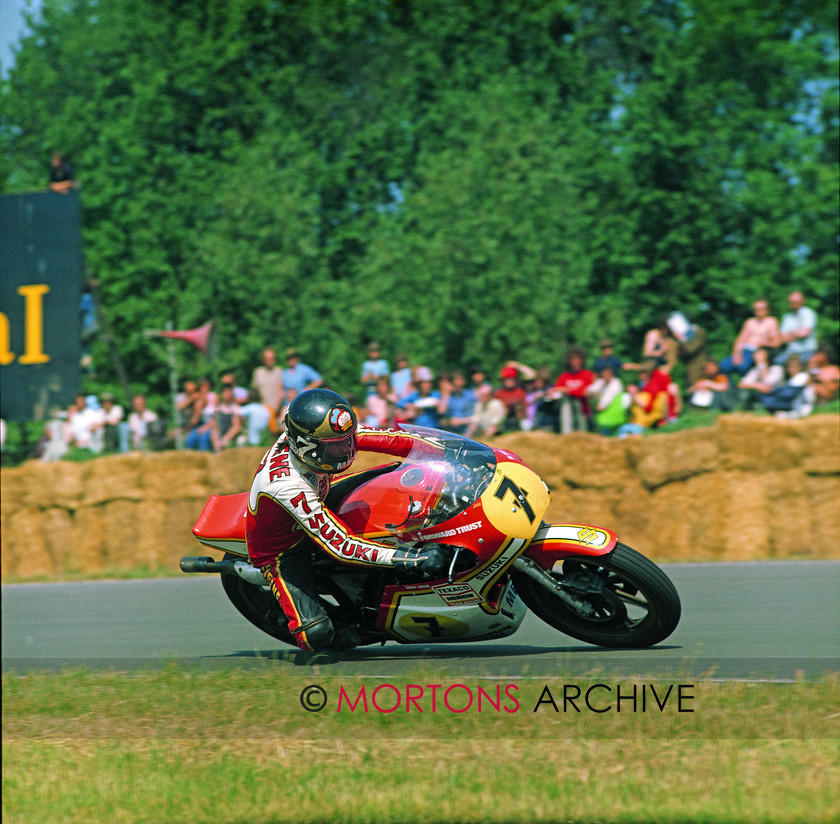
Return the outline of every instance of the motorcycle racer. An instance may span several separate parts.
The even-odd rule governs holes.
[[[252,563],[260,569],[288,620],[288,628],[300,649],[351,649],[361,641],[358,630],[348,625],[334,625],[318,593],[310,560],[313,544],[340,562],[353,565],[383,565],[413,570],[427,579],[439,577],[445,565],[443,554],[434,548],[370,541],[353,536],[346,524],[325,504],[333,476],[350,468],[358,449],[405,457],[421,436],[398,430],[377,430],[358,425],[356,414],[345,399],[330,390],[318,388],[303,392],[290,403],[284,421],[284,432],[267,452],[257,470],[250,490],[246,520],[247,549]]]

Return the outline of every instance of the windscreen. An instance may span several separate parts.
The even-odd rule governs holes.
[[[417,478],[428,481],[431,476],[439,479],[439,493],[422,508],[422,526],[414,524],[417,530],[443,523],[466,509],[483,493],[493,477],[496,466],[496,458],[492,449],[485,445],[456,434],[429,428],[402,424],[401,429],[423,437],[414,446],[402,465],[407,469],[401,479],[401,485],[410,488],[412,479],[411,472],[415,472]]]

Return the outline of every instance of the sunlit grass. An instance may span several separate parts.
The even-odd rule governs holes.
[[[699,680],[692,683],[692,712],[679,712],[676,703],[652,712],[630,704],[604,712],[535,706],[545,685],[558,699],[566,682],[561,676],[544,682],[507,678],[500,685],[516,685],[517,711],[456,711],[441,704],[441,676],[418,670],[388,681],[310,673],[288,675],[269,660],[251,670],[190,668],[181,665],[131,672],[70,672],[3,676],[3,821],[30,824],[45,822],[250,822],[546,821],[659,822],[830,822],[840,814],[835,787],[840,786],[838,677],[791,683],[727,683]],[[336,710],[341,687],[354,697],[391,683],[379,705],[388,711],[411,684],[426,691],[406,712],[404,703],[393,712]],[[601,682],[630,696],[634,687],[653,684],[661,697],[670,682],[597,673],[573,681],[584,689]],[[324,712],[306,712],[300,704],[301,689],[317,682],[330,696]],[[493,694],[494,681],[466,679],[449,704],[459,710],[480,687]],[[435,712],[431,711],[429,684],[440,684]],[[610,693],[600,688],[597,707],[602,709]]]

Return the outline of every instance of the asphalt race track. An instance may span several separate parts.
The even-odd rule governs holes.
[[[197,575],[171,579],[6,585],[2,586],[2,666],[4,672],[65,668],[108,669],[155,665],[175,661],[214,667],[276,667],[280,671],[393,677],[416,667],[443,675],[550,677],[606,671],[627,675],[700,676],[730,679],[793,679],[799,673],[809,677],[840,670],[840,561],[768,562],[662,565],[682,597],[683,615],[676,632],[662,644],[646,650],[603,650],[566,637],[529,614],[519,631],[507,639],[469,644],[373,646],[346,653],[306,653],[281,644],[250,625],[227,600],[217,577]]]

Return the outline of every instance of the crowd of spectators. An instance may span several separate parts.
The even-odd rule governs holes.
[[[378,342],[370,344],[359,366],[359,394],[334,386],[355,405],[361,423],[384,428],[405,423],[444,429],[480,439],[511,431],[547,430],[561,434],[582,430],[620,438],[641,433],[677,419],[688,408],[726,411],[763,409],[778,417],[796,418],[810,414],[815,405],[838,398],[840,369],[816,343],[816,317],[799,291],[789,295],[790,311],[777,321],[766,300],[757,300],[726,356],[719,362],[707,356],[707,333],[678,311],[663,318],[645,334],[639,361],[620,358],[611,339],[603,338],[593,359],[579,346],[570,345],[560,374],[510,359],[493,375],[481,364],[436,374],[428,364],[412,364],[406,352],[395,352],[393,369]],[[247,385],[241,385],[233,371],[222,372],[215,387],[209,379],[187,380],[175,400],[176,420],[173,427],[147,406],[145,395],[133,396],[129,415],[111,394],[77,396],[67,410],[56,411],[46,430],[41,450],[44,460],[61,458],[74,446],[98,453],[177,447],[216,452],[238,445],[268,445],[281,431],[286,407],[300,392],[326,384],[316,368],[303,361],[297,348],[285,349],[285,366],[278,364],[275,350],[267,346]]]

